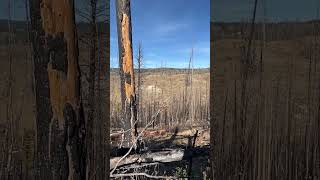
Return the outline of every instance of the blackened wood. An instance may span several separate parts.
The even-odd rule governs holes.
[[[39,1],[30,1],[31,26],[32,30],[31,37],[34,55],[34,71],[35,83],[36,105],[37,110],[36,117],[37,142],[36,153],[36,179],[85,179],[85,157],[86,151],[84,142],[85,132],[83,110],[80,95],[80,73],[78,61],[78,50],[77,37],[75,25],[74,4],[73,0],[64,1],[60,0],[47,0]]]
[[[94,152],[95,148],[94,147],[95,141],[94,134],[93,136],[95,129],[94,130],[95,112],[95,90],[96,68],[96,64],[97,42],[97,35],[96,22],[97,0],[90,0],[90,34],[90,42],[89,46],[90,50],[89,67],[89,80],[88,108],[88,112],[86,125],[87,133],[86,140],[86,144],[88,148],[87,155],[88,177],[91,177],[94,172],[94,162],[95,164],[94,156]]]
[[[135,85],[133,65],[132,44],[132,36],[131,19],[130,4],[130,0],[117,0],[116,2],[117,18],[117,22],[119,54],[119,60],[121,85],[120,89],[121,93],[122,112],[122,118],[124,130],[127,132],[124,136],[124,141],[123,143],[124,147],[130,147],[135,140],[135,136],[133,131],[128,131],[129,129],[133,129],[136,119],[136,112],[137,114],[136,105]]]
[[[35,160],[36,171],[35,173],[36,179],[51,179],[51,172],[49,166],[48,142],[49,126],[49,122],[52,117],[51,103],[49,97],[49,83],[47,69],[47,65],[49,61],[47,54],[47,50],[45,46],[45,33],[42,27],[41,23],[40,4],[41,0],[29,0],[30,8],[30,14],[31,28],[30,39],[32,43],[33,48],[34,78],[35,84],[36,113],[36,145],[35,149],[36,153]]]

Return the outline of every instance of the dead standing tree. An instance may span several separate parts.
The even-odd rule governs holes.
[[[90,41],[89,45],[90,49],[89,68],[89,76],[88,83],[89,81],[89,86],[88,105],[89,107],[86,126],[87,132],[86,144],[88,148],[86,161],[87,163],[87,179],[91,179],[89,178],[92,177],[94,170],[95,166],[94,163],[94,143],[95,139],[93,135],[93,131],[95,131],[94,127],[95,113],[95,88],[96,70],[96,66],[97,44],[97,30],[96,26],[97,10],[97,0],[90,0]]]
[[[13,36],[11,20],[11,1],[9,0],[8,3],[8,18],[7,22],[8,26],[8,34],[9,32],[7,48],[9,67],[9,73],[7,81],[7,85],[6,98],[7,96],[6,108],[7,112],[6,113],[6,122],[7,126],[5,130],[4,129],[5,138],[4,136],[5,141],[5,145],[3,149],[0,167],[0,178],[4,179],[8,179],[14,177],[12,173],[12,171],[14,168],[13,148],[15,144],[15,136],[16,138],[15,130],[14,117],[13,119],[14,114],[13,107],[13,84],[14,82],[12,70],[13,60]]]
[[[30,0],[31,29],[32,29],[31,37],[33,48],[34,71],[37,115],[36,113],[36,134],[37,138],[36,149],[36,157],[37,167],[36,179],[85,179],[85,142],[83,109],[80,96],[80,74],[78,60],[78,46],[76,32],[74,10],[74,0],[69,0],[65,1],[59,0]]]
[[[107,29],[106,25],[108,21],[107,13],[109,4],[104,1],[96,0],[91,0],[89,1],[83,1],[83,6],[76,10],[76,15],[80,18],[82,22],[87,22],[89,26],[88,30],[82,30],[78,37],[80,41],[80,48],[83,44],[89,51],[88,56],[84,57],[88,64],[80,64],[81,68],[81,73],[83,73],[85,81],[81,81],[85,84],[88,84],[88,90],[84,89],[82,92],[82,99],[85,105],[87,100],[87,109],[84,105],[84,110],[87,110],[86,129],[86,136],[87,158],[86,162],[87,164],[87,178],[91,179],[94,178],[100,178],[105,175],[102,171],[103,168],[100,159],[103,155],[102,151],[104,143],[102,139],[104,132],[105,134],[103,123],[104,125],[104,119],[103,117],[105,113],[101,111],[102,101],[105,101],[102,87],[105,88],[104,83],[100,83],[105,74],[100,72],[106,71],[100,68],[106,68],[104,63],[101,61],[104,57],[107,51],[106,46],[102,45],[105,43],[107,34],[106,29]],[[88,55],[85,53],[80,53],[79,55],[81,60],[81,55]]]
[[[191,121],[190,124],[191,122],[191,127],[193,126],[194,114],[194,104],[193,95],[194,97],[193,92],[193,47],[191,50],[191,55],[190,55],[188,75],[189,75],[189,82],[191,89],[190,87],[190,92],[189,97],[187,97],[190,101],[190,116],[189,120]]]
[[[137,87],[138,91],[137,106],[137,115],[138,119],[142,125],[143,122],[142,121],[142,90],[142,76],[141,72],[143,55],[142,52],[142,47],[141,43],[139,43],[138,48],[137,62],[138,66],[138,78]]]
[[[193,91],[192,87],[193,71],[193,47],[191,50],[190,58],[188,62],[188,68],[186,73],[185,82],[184,99],[183,101],[185,102],[184,108],[185,110],[184,114],[187,116],[186,119],[186,120],[190,121],[190,125],[192,126],[193,120]],[[190,87],[190,88],[187,87],[191,86]]]
[[[134,133],[133,128],[136,123],[136,105],[135,84],[133,62],[132,48],[131,19],[130,4],[130,0],[116,0],[117,24],[118,36],[119,56],[120,76],[121,82],[120,89],[121,93],[122,113],[122,118],[124,130],[125,131],[124,136],[124,140],[123,144],[125,148],[129,148],[135,141],[134,137],[137,132]]]

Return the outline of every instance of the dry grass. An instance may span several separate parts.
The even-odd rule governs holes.
[[[273,179],[294,178],[301,179],[307,176],[316,178],[319,167],[320,157],[313,153],[320,153],[314,148],[319,146],[317,129],[318,117],[318,107],[320,71],[319,66],[319,54],[311,40],[316,38],[305,35],[293,38],[268,41],[263,53],[262,89],[259,88],[260,74],[260,40],[254,41],[253,48],[255,55],[253,66],[246,81],[247,85],[245,95],[245,108],[242,104],[243,65],[239,60],[244,57],[240,50],[243,41],[238,39],[220,39],[210,43],[216,53],[210,58],[214,58],[214,91],[214,101],[213,105],[214,117],[217,123],[216,151],[217,161],[217,177],[224,179],[234,178],[255,179]],[[309,82],[309,63],[308,54],[312,50],[311,79]],[[245,109],[243,119],[245,123],[241,122],[241,109]],[[307,129],[309,113],[311,126]],[[308,99],[308,87],[310,83],[310,96]]]
[[[186,70],[170,69],[161,69],[163,70],[155,69],[150,69],[142,71],[142,106],[145,119],[141,119],[141,122],[147,121],[150,116],[160,105],[164,105],[166,107],[165,112],[159,115],[159,120],[157,124],[168,126],[164,119],[185,124],[186,121],[183,115],[174,116],[173,113],[184,113],[187,117],[186,113],[189,109],[186,103],[195,103],[193,106],[197,108],[197,113],[203,113],[203,115],[198,117],[195,121],[203,122],[207,118],[209,94],[208,95],[209,85],[209,69],[194,70],[192,94],[190,94],[191,90],[190,86],[188,86],[189,95],[185,95],[185,86]],[[115,127],[120,127],[119,123],[119,113],[121,109],[120,102],[120,88],[118,72],[114,71],[111,74],[111,90],[110,94],[111,104],[111,124]],[[174,112],[177,107],[180,112]],[[184,100],[183,98],[189,98]]]

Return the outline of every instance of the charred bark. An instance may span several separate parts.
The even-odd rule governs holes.
[[[119,55],[120,76],[121,82],[121,88],[120,86],[122,100],[123,116],[122,118],[124,130],[127,132],[124,136],[124,147],[130,147],[134,141],[134,131],[130,131],[134,126],[136,119],[136,105],[135,84],[133,64],[132,47],[131,23],[130,0],[118,0],[116,1],[118,37]]]
[[[136,105],[137,103],[137,115],[138,119],[142,125],[143,122],[142,121],[142,86],[141,88],[142,84],[142,73],[141,75],[142,61],[143,56],[142,53],[142,48],[141,43],[139,43],[138,50],[137,62],[138,64],[138,82],[137,86],[138,92],[137,101]]]
[[[216,148],[217,146],[217,134],[218,124],[216,118],[214,118],[214,107],[210,106],[209,108],[210,130],[210,145],[211,143],[210,149],[210,153],[211,167],[210,171],[212,171],[209,173],[210,179],[214,180],[216,178],[217,166],[217,162],[218,158],[217,155],[218,149]],[[211,36],[210,44],[211,48],[210,55],[210,74],[214,74],[214,64],[213,43],[212,41],[213,37]],[[213,82],[214,84],[214,78],[210,78],[210,92],[209,96],[210,100],[210,105],[213,105],[214,103],[214,87]],[[210,26],[211,32],[213,28],[213,23],[211,23]]]
[[[80,74],[78,62],[78,47],[76,35],[74,11],[74,4],[73,0],[66,1],[38,0],[30,1],[30,6],[31,24],[32,30],[31,37],[33,48],[34,69],[36,104],[37,111],[36,118],[36,126],[37,136],[36,155],[37,179],[84,179],[85,175],[85,147],[84,142],[85,132],[83,110],[80,95]]]
[[[44,40],[45,38],[45,33],[42,27],[41,20],[40,4],[40,0],[29,1],[30,7],[31,31],[31,40],[34,52],[33,53],[34,72],[35,86],[36,110],[37,114],[36,115],[36,149],[36,179],[43,179],[47,177],[51,177],[51,172],[49,166],[49,159],[48,142],[49,128],[48,124],[52,116],[52,112],[51,107],[49,96],[50,93],[49,88],[49,82],[47,70],[47,65],[49,61],[47,57],[46,49]]]
[[[90,25],[90,43],[89,72],[89,88],[88,105],[87,128],[86,126],[87,132],[86,144],[88,148],[87,161],[87,178],[91,177],[93,173],[95,160],[94,159],[94,149],[95,139],[93,133],[95,131],[94,127],[95,115],[95,89],[96,67],[96,63],[97,41],[97,31],[96,26],[97,4],[97,0],[90,0],[91,15],[90,20],[91,18]]]

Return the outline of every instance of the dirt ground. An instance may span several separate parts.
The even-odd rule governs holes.
[[[191,129],[180,129],[177,127],[169,130],[161,129],[149,129],[144,132],[142,138],[145,143],[145,149],[143,153],[158,152],[167,150],[180,149],[184,149],[186,157],[179,161],[163,163],[160,163],[154,166],[150,166],[143,169],[144,172],[155,175],[182,177],[180,178],[187,177],[189,169],[190,159],[188,156],[188,150],[193,149],[192,160],[192,166],[191,173],[192,179],[203,179],[205,175],[206,169],[209,165],[209,148],[210,138],[209,129],[204,129],[200,127],[196,127]],[[112,143],[113,147],[118,146],[119,139],[114,139]],[[198,129],[197,136],[194,147],[191,147],[194,140],[195,134]],[[141,169],[138,170],[141,172]],[[125,167],[121,167],[120,169]]]

